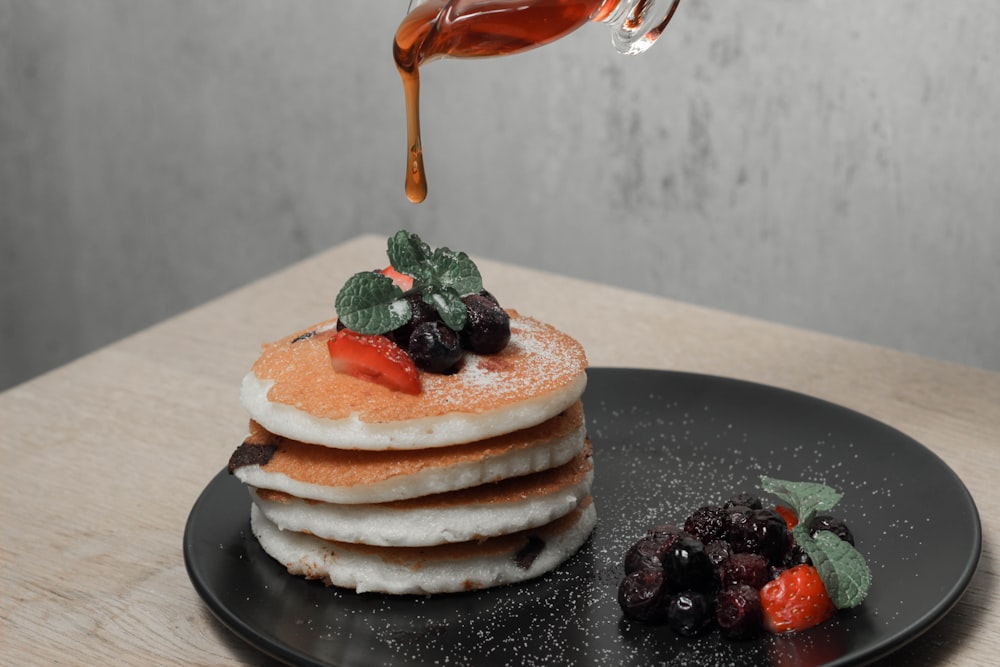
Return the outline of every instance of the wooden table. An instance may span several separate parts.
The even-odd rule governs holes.
[[[182,536],[187,515],[200,492],[225,463],[244,432],[247,418],[238,401],[238,384],[264,342],[330,316],[336,290],[351,273],[382,262],[385,239],[366,235],[118,342],[0,395],[0,482],[2,529],[0,660],[3,664],[265,664],[269,662],[215,621],[188,581],[182,555]],[[883,664],[979,666],[996,663],[1000,648],[1000,592],[995,537],[1000,530],[1000,375],[655,297],[479,259],[486,284],[505,303],[572,333],[585,345],[592,365],[672,369],[735,377],[796,390],[861,411],[912,436],[940,455],[967,484],[981,512],[985,538],[981,563],[965,596],[946,618]]]

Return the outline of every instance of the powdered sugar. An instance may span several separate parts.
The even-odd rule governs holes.
[[[501,353],[486,356],[468,355],[462,370],[452,375],[421,374],[422,392],[418,395],[401,394],[372,383],[332,371],[324,335],[316,335],[291,344],[288,339],[265,345],[263,354],[243,382],[241,401],[252,417],[271,432],[304,442],[355,449],[409,449],[445,446],[482,439],[541,423],[577,402],[586,385],[586,356],[578,341],[552,327],[527,317],[515,316],[511,318],[511,341]]]

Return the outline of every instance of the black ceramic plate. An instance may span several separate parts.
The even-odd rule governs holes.
[[[590,540],[579,553],[550,575],[524,584],[473,593],[432,597],[397,597],[347,592],[291,576],[260,549],[248,527],[249,498],[241,484],[223,471],[206,488],[190,513],[184,540],[185,561],[192,583],[214,614],[236,634],[265,653],[295,665],[473,665],[477,667],[517,665],[794,665],[801,667],[863,664],[893,651],[929,628],[957,602],[975,570],[981,549],[981,530],[975,503],[958,477],[928,449],[896,430],[853,411],[800,394],[731,379],[669,372],[599,368],[589,370],[590,383],[584,398],[596,469],[594,493],[600,521]],[[623,621],[616,600],[623,551],[652,523],[681,522],[688,512],[704,504],[721,502],[737,491],[756,490],[761,473],[784,479],[824,481],[845,493],[835,512],[848,521],[875,579],[865,604],[807,632],[746,642],[729,642],[715,633],[694,639],[679,638],[666,629]],[[949,539],[939,536],[946,525]]]

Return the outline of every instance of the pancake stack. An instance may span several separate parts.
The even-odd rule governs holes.
[[[251,417],[248,435],[231,457],[228,470],[249,487],[252,530],[264,550],[291,573],[360,592],[428,594],[474,590],[532,579],[559,566],[585,543],[597,520],[590,492],[594,472],[581,400],[586,383],[586,355],[577,341],[548,325],[510,311],[510,341],[500,353],[487,355],[467,353],[456,373],[421,373],[421,393],[408,394],[332,369],[326,341],[337,333],[334,319],[268,344],[242,383],[241,400]]]

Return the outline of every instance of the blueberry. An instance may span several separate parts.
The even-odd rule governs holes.
[[[648,534],[633,544],[626,552],[624,561],[625,573],[629,574],[637,570],[645,568],[662,568],[663,561],[670,551],[674,542],[680,537],[680,532],[671,534]]]
[[[487,290],[483,289],[478,294],[482,297],[486,299],[491,302],[498,307],[500,306],[499,302],[495,296]]]
[[[732,515],[727,539],[735,553],[746,552],[762,554],[771,564],[782,562],[792,547],[791,534],[784,520],[774,510],[760,509]]]
[[[411,335],[416,327],[426,322],[440,321],[437,311],[430,305],[425,302],[419,293],[413,293],[404,298],[410,304],[411,316],[407,323],[392,331],[388,336],[404,350],[408,349]]]
[[[461,332],[461,344],[465,350],[478,354],[493,354],[502,350],[510,340],[510,325],[509,314],[495,302],[479,294],[473,294],[461,298],[467,309],[467,322]]]
[[[462,358],[462,351],[457,334],[441,322],[422,322],[414,328],[411,334],[407,348],[409,355],[417,367],[429,372],[442,374],[454,371]]]
[[[663,567],[667,580],[667,584],[672,591],[680,591],[689,590],[704,591],[711,590],[715,584],[715,575],[713,565],[702,543],[694,537],[686,536],[681,536],[674,541],[668,553],[663,560]]]
[[[681,635],[690,637],[700,634],[710,628],[713,618],[713,608],[708,598],[703,593],[696,591],[685,591],[673,596],[667,609],[667,621],[672,630]]]
[[[805,564],[812,565],[812,561],[810,557],[800,546],[796,544],[791,549],[783,564],[790,568],[798,565]]]
[[[750,493],[743,492],[736,495],[724,503],[723,508],[730,508],[736,506],[742,506],[751,509],[763,509],[763,504],[760,498]]]
[[[664,571],[660,568],[643,568],[629,574],[621,581],[618,591],[618,601],[621,608],[626,617],[647,622],[662,621],[666,615],[666,608],[670,598],[665,584]]]
[[[809,525],[809,533],[813,536],[818,532],[824,530],[832,532],[845,541],[849,543],[853,546],[855,544],[853,535],[844,521],[838,518],[826,515],[818,515],[813,518]]]

